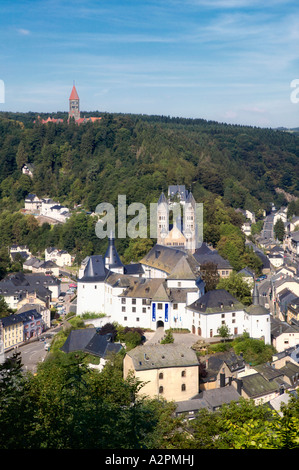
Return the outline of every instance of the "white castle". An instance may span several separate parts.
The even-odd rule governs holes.
[[[224,290],[216,290],[205,293],[205,286],[200,274],[199,250],[192,245],[195,234],[192,211],[193,197],[190,192],[183,203],[190,204],[190,211],[185,212],[185,224],[179,234],[177,224],[168,231],[169,220],[165,208],[166,197],[160,196],[157,212],[158,234],[157,243],[139,263],[124,265],[117,252],[114,239],[111,235],[105,256],[97,255],[87,257],[82,264],[79,274],[77,297],[77,316],[86,312],[105,313],[109,322],[116,322],[124,326],[147,328],[155,330],[159,327],[170,328],[185,328],[202,338],[207,338],[218,335],[218,330],[223,324],[227,325],[231,334],[235,336],[242,335],[246,330],[252,338],[263,338],[266,344],[270,344],[270,312],[259,305],[256,290],[253,305],[246,309],[240,302]],[[167,231],[167,237],[162,237],[163,230]],[[186,236],[187,227],[191,233]]]

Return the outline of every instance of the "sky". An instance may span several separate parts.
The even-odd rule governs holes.
[[[81,111],[93,111],[142,114],[204,119],[236,124],[264,127],[299,127],[299,79],[299,2],[294,0],[65,0],[0,0],[0,111],[25,112],[29,111],[50,113],[68,110],[68,101],[74,82],[79,95]]]

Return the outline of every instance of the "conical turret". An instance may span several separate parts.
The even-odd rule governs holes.
[[[115,241],[113,235],[111,234],[109,238],[108,248],[107,249],[105,255],[105,267],[110,270],[116,272],[122,272],[123,274],[124,267],[123,263],[121,261],[116,249],[115,245]]]

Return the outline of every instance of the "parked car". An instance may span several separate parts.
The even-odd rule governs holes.
[[[264,274],[264,275],[259,276],[259,278],[257,278],[257,282],[259,282],[267,278],[267,275]]]

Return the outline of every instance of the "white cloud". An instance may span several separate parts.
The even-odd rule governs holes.
[[[27,29],[20,28],[18,29],[17,30],[20,35],[26,36],[31,34],[29,30]]]

